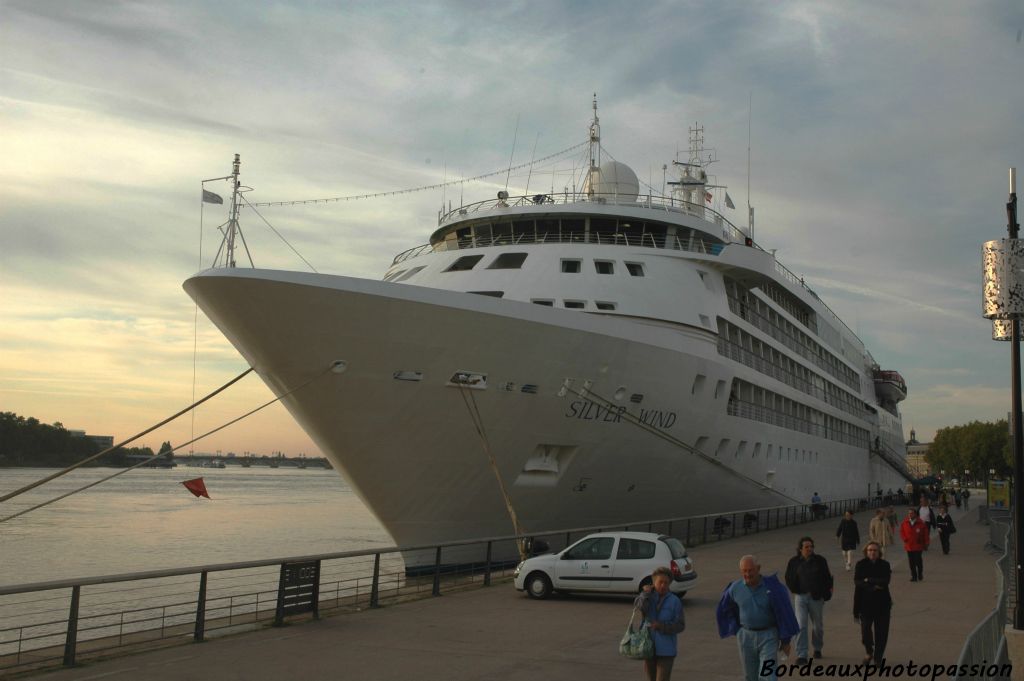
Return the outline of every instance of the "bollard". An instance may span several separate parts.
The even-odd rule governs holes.
[[[80,586],[76,585],[72,587],[72,597],[70,607],[63,662],[64,666],[73,666],[75,662],[80,591]]]
[[[199,591],[197,602],[196,615],[194,630],[194,642],[203,642],[205,631],[205,611],[207,596],[207,583],[208,575],[207,571],[202,571],[200,580]]]
[[[442,550],[439,545],[436,550],[432,595],[437,596],[441,596],[440,585],[440,572],[441,556]]]
[[[379,608],[379,588],[380,566],[380,553],[375,553],[374,566],[369,606],[372,608]]]
[[[492,550],[492,542],[488,540],[486,549],[485,570],[483,582],[484,586],[491,586],[491,572]]]

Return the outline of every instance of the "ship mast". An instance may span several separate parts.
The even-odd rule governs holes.
[[[593,98],[592,109],[593,107],[593,120],[590,126],[589,135],[589,147],[590,167],[588,171],[586,184],[587,190],[587,194],[591,196],[594,194],[594,187],[595,181],[600,172],[600,129],[599,118],[597,112],[597,101],[595,92]]]
[[[236,238],[240,240],[252,267],[256,267],[253,262],[238,219],[241,206],[242,194],[242,187],[239,180],[240,168],[240,155],[235,153],[231,175],[202,181],[207,182],[226,180],[232,180],[232,191],[230,215],[228,222],[218,228],[224,235],[213,261],[213,267],[223,267],[232,268],[236,267],[235,251],[236,247]],[[219,196],[213,195],[216,199],[215,203],[222,203]],[[224,258],[220,258],[223,252]],[[204,198],[206,194],[204,189]]]
[[[234,157],[232,174],[231,175],[233,191],[232,195],[230,216],[227,231],[225,237],[226,246],[225,251],[225,267],[232,268],[236,266],[235,255],[234,251],[235,247],[235,237],[236,233],[241,234],[238,221],[239,201],[239,189],[240,155],[236,153]]]

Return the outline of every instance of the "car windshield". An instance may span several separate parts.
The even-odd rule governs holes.
[[[687,557],[687,553],[685,547],[679,540],[672,537],[661,537],[660,540],[668,546],[670,550],[672,559],[677,559]]]

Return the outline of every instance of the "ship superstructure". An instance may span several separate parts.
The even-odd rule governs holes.
[[[332,366],[331,374],[282,400],[401,546],[512,533],[508,506],[514,507],[524,533],[807,501],[814,491],[825,497],[871,496],[905,483],[905,450],[898,404],[907,388],[896,372],[882,371],[860,340],[807,285],[707,203],[711,191],[700,127],[692,129],[690,158],[672,165],[678,176],[667,193],[641,192],[635,173],[622,162],[600,160],[600,124],[594,106],[587,174],[581,190],[510,196],[464,205],[442,215],[428,243],[397,255],[380,281],[328,275],[218,267],[189,278],[184,287],[279,396]]]

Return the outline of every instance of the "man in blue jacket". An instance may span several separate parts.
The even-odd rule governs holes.
[[[762,681],[766,679],[776,680],[777,653],[780,648],[787,656],[791,649],[791,638],[798,633],[799,628],[788,591],[775,575],[760,576],[760,566],[753,555],[745,555],[740,560],[739,566],[741,578],[729,584],[724,590],[716,612],[717,623],[721,639],[736,634],[746,681]],[[760,673],[767,661],[771,661],[770,673],[762,677]]]

